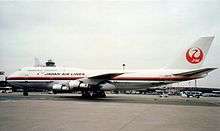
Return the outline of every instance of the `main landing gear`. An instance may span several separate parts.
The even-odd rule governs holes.
[[[82,97],[89,98],[105,98],[106,96],[105,92],[103,91],[82,91]]]
[[[23,96],[28,96],[29,94],[27,93],[29,92],[24,90],[23,92]]]
[[[23,88],[23,96],[28,96],[28,87],[24,87],[26,88]]]
[[[23,96],[28,96],[28,92],[23,92]]]

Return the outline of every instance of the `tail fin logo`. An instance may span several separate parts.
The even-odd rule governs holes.
[[[188,62],[192,64],[196,64],[200,63],[203,59],[204,58],[204,54],[202,50],[200,48],[196,47],[188,49],[188,51],[186,53],[186,58]]]

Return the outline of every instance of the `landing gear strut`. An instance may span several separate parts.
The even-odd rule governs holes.
[[[28,91],[23,91],[23,96],[28,96],[28,94],[29,96]]]
[[[24,88],[23,91],[23,96],[28,96],[28,88]]]

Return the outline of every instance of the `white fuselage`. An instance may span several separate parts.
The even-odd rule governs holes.
[[[64,83],[69,81],[74,80],[91,77],[94,76],[105,73],[123,73],[123,74],[116,76],[109,80],[109,81],[115,85],[117,91],[118,90],[143,89],[144,88],[159,86],[177,82],[185,81],[200,78],[198,77],[190,77],[176,76],[172,74],[189,71],[191,70],[178,70],[172,69],[174,70],[166,69],[161,69],[153,70],[155,69],[147,70],[124,70],[126,71],[118,70],[86,70],[74,68],[54,67],[25,67],[11,75],[7,78],[7,82],[14,86],[20,87],[25,86],[33,87],[38,88],[43,88],[41,87],[47,88],[51,87],[54,83]]]

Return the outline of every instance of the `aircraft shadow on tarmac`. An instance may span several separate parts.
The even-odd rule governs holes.
[[[58,100],[66,100],[79,101],[84,102],[82,101],[89,102],[95,102],[120,103],[124,103],[149,104],[156,104],[173,105],[179,105],[196,106],[220,106],[219,103],[215,103],[198,99],[172,99],[156,98],[144,98],[146,97],[141,98],[137,98],[126,96],[127,97],[121,96],[108,96],[105,98],[87,98],[79,96],[53,96]]]
[[[105,98],[88,98],[82,97],[78,95],[35,95],[23,96],[20,94],[16,94],[18,95],[1,95],[0,97],[0,101],[21,100],[38,100],[45,101],[43,100],[56,101],[70,101],[91,102],[95,102],[114,103],[124,103],[143,104],[154,104],[173,105],[177,105],[196,106],[220,106],[220,103],[218,102],[214,102],[210,100],[203,99],[187,98],[171,98],[173,97],[167,98],[154,97],[130,96],[118,96],[116,95],[112,96],[108,96]]]

